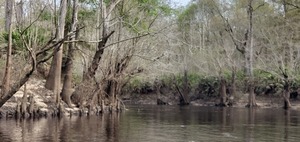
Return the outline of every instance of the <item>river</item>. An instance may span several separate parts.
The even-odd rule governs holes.
[[[197,107],[193,106],[182,107],[176,106],[144,106],[129,106],[127,111],[117,114],[106,114],[98,116],[82,117],[48,118],[22,120],[8,119],[0,119],[0,142],[9,142],[13,141],[20,142],[109,142],[176,142],[225,141],[244,141],[248,142],[255,141],[283,141],[296,142],[300,141],[300,111],[294,110],[287,111],[279,108],[266,109],[260,108],[256,109],[238,108]]]

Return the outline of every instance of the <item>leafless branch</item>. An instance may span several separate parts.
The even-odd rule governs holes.
[[[129,38],[122,40],[109,44],[104,47],[105,48],[116,44],[124,42],[130,40],[139,38],[144,37],[150,35],[150,33],[145,33],[147,34],[144,34],[137,36]],[[156,34],[155,32],[154,34]],[[153,34],[153,33],[152,32],[152,34]]]
[[[293,4],[289,2],[286,2],[286,4],[291,6],[297,9],[300,9],[300,6]]]
[[[253,11],[255,11],[266,4],[265,3],[264,1],[263,3],[256,7]]]
[[[38,57],[40,54],[41,54],[46,52],[52,49],[52,48],[57,46],[57,45],[61,44],[65,41],[71,36],[80,30],[84,28],[85,27],[80,27],[82,28],[79,28],[75,31],[73,31],[69,33],[65,36],[63,36],[65,37],[61,39],[57,41],[56,42],[54,38],[50,39],[48,43],[43,47],[42,46],[41,50],[36,53]],[[53,42],[55,42],[54,44],[50,44]]]
[[[44,11],[46,7],[45,5],[43,8],[36,19],[32,22],[21,32],[20,33],[22,36],[24,33],[25,32],[36,22],[37,22],[37,19],[38,21]]]

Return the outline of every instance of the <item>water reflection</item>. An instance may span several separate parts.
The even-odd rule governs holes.
[[[117,113],[86,117],[76,117],[59,119],[55,118],[28,120],[0,119],[0,142],[6,142],[17,141],[24,142],[57,142],[64,141],[71,142],[80,141],[124,142],[141,141],[146,142],[169,141],[173,142],[204,141],[287,141],[300,141],[298,122],[300,118],[300,112],[295,110],[269,109],[224,108],[206,107],[195,107],[189,106],[185,107],[171,106],[130,106],[128,111],[121,113]]]
[[[3,120],[5,119],[0,120],[0,141],[3,142],[19,141],[30,142],[38,141],[45,142],[56,142],[65,141],[69,142],[76,141],[99,141],[114,142],[118,142],[119,118],[119,114],[113,113],[99,116],[83,117],[61,118],[63,119],[53,118],[44,118],[36,120],[30,120],[32,119],[24,120],[17,120],[11,119]]]
[[[290,123],[290,110],[286,110],[285,112],[284,110],[285,119],[284,123],[285,121],[284,125],[285,123],[284,127],[285,125],[284,130],[284,141],[286,141],[287,142],[289,138],[289,133],[288,135],[289,131],[288,133],[289,129],[289,127],[288,127]]]

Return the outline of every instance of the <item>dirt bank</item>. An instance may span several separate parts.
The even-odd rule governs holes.
[[[54,114],[57,110],[54,102],[53,95],[52,91],[49,90],[44,87],[46,81],[42,79],[32,78],[26,83],[27,93],[27,100],[30,100],[28,99],[31,95],[33,98],[33,106],[35,111],[35,115],[39,116],[43,116],[54,115]],[[24,94],[24,87],[23,85],[20,89],[13,97],[8,100],[0,110],[0,116],[3,117],[11,117],[15,115],[17,106],[21,104],[21,101]],[[68,107],[65,103],[64,106],[65,108],[64,115],[77,114],[79,113],[79,108],[74,107],[72,108]],[[29,107],[30,103],[28,101],[27,103],[27,107]]]

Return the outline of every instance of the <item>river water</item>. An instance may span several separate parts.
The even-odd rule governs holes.
[[[185,107],[173,106],[129,106],[127,111],[117,114],[105,114],[100,116],[61,118],[63,119],[53,118],[45,118],[33,120],[26,120],[4,119],[0,119],[0,142],[9,142],[13,141],[20,142],[84,142],[173,142],[184,142],[217,141],[221,142],[228,141],[244,141],[248,142],[255,141],[283,141],[296,142],[300,141],[300,111],[294,110],[286,111],[282,109],[265,109],[229,108],[201,107],[189,106]]]

